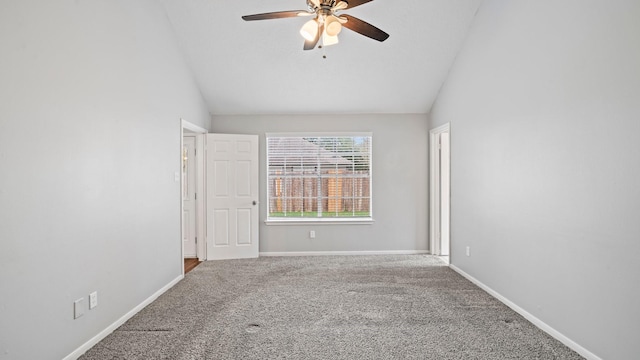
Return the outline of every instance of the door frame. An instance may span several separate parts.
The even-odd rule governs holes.
[[[206,199],[204,185],[205,187],[205,180],[204,176],[205,168],[204,134],[209,133],[206,129],[180,118],[180,146],[179,151],[181,164],[182,163],[183,151],[183,138],[185,134],[195,134],[196,140],[196,194],[198,194],[196,200],[196,236],[198,240],[196,250],[197,256],[199,261],[206,260],[205,220],[205,213]],[[183,262],[184,256],[183,238],[185,223],[183,217],[184,212],[183,203],[183,194],[184,188],[182,172],[182,164],[180,167],[180,226],[181,230],[180,235],[181,262]],[[184,275],[184,266],[181,267]]]
[[[440,214],[442,205],[440,195],[442,177],[441,170],[440,145],[440,135],[444,133],[450,134],[450,123],[445,124],[430,130],[429,135],[430,171],[429,180],[430,186],[430,227],[430,252],[434,255],[441,255],[442,251],[440,234],[442,233],[441,224],[441,218]],[[450,173],[445,175],[450,181]],[[450,199],[445,199],[448,203],[450,209]],[[450,249],[451,237],[448,244]],[[450,257],[451,252],[448,251]]]

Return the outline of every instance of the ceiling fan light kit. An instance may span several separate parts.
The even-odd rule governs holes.
[[[300,30],[300,33],[305,40],[304,50],[313,50],[322,38],[322,46],[329,46],[339,43],[338,35],[344,27],[360,34],[381,42],[386,40],[389,36],[387,33],[368,23],[349,15],[338,13],[342,10],[350,9],[363,4],[373,1],[374,0],[306,0],[308,9],[306,10],[283,11],[241,16],[246,21],[308,16],[314,16],[314,18],[306,22]]]
[[[340,32],[342,30],[342,26],[339,20],[336,16],[332,15],[329,15],[325,20],[325,34],[329,36],[337,36]]]
[[[317,22],[314,20],[310,20],[304,24],[300,31],[300,33],[307,41],[311,41],[316,38],[317,35],[319,31],[319,27]]]
[[[323,34],[323,46],[328,46],[336,44],[339,42],[337,34],[336,36],[331,36],[326,33],[326,30]]]

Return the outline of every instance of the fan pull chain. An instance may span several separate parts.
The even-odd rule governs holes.
[[[325,59],[327,58],[326,53],[324,46],[320,45],[319,44],[319,49],[322,49],[322,58]]]

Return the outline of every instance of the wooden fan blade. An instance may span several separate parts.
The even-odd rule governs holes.
[[[352,9],[353,8],[372,1],[374,0],[342,0],[348,3],[348,9]]]
[[[320,24],[319,23],[319,27],[318,32],[314,40],[310,41],[305,41],[303,50],[311,50],[315,48],[324,30],[324,25]]]
[[[374,26],[355,17],[341,13],[340,17],[346,18],[347,22],[343,23],[342,26],[347,28],[351,30],[373,39],[381,42],[386,40],[389,36],[389,34]]]
[[[265,13],[250,15],[241,16],[246,21],[263,20],[270,19],[274,19],[294,17],[313,15],[314,14],[303,10],[296,11],[284,11]]]

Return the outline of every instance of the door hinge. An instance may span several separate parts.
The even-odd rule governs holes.
[[[198,241],[197,237],[195,237],[195,238],[195,242],[197,245]]]
[[[197,199],[197,193],[194,193],[195,199],[196,201]]]

